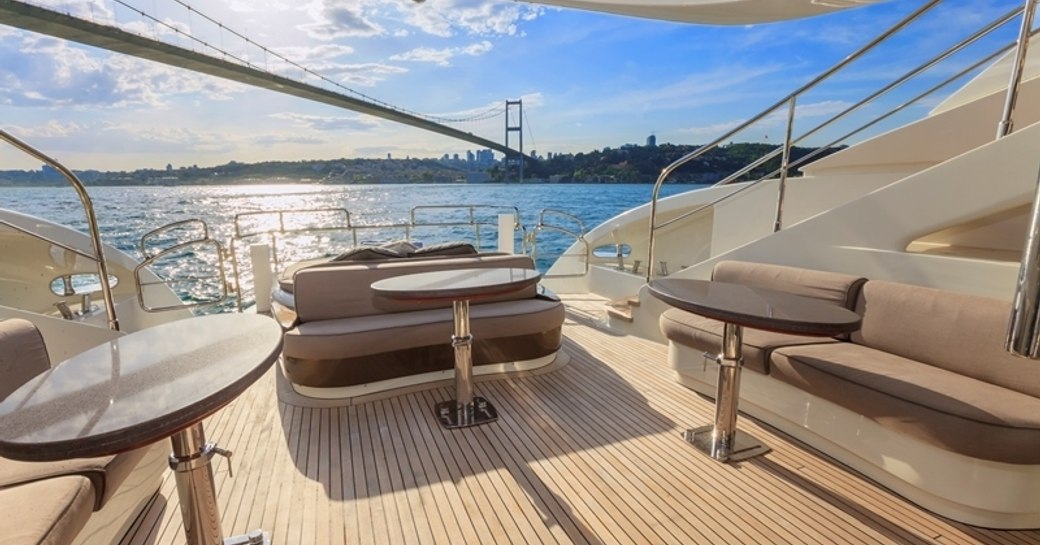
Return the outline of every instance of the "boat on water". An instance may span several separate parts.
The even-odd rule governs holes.
[[[1020,279],[1029,279],[1040,126],[1040,71],[1028,39],[987,52],[950,82],[977,68],[979,73],[944,98],[925,116],[815,160],[793,161],[788,154],[798,135],[711,187],[657,200],[659,188],[677,168],[728,142],[743,125],[663,169],[652,200],[587,230],[549,209],[528,229],[508,210],[483,232],[498,231],[495,250],[422,257],[415,247],[372,248],[345,210],[273,211],[276,227],[250,230],[251,214],[237,218],[231,243],[214,241],[206,225],[192,221],[161,227],[142,238],[141,260],[101,243],[88,194],[78,187],[91,230],[87,234],[14,211],[0,209],[0,320],[25,320],[41,333],[51,363],[193,316],[193,307],[232,297],[238,311],[269,313],[283,325],[285,354],[255,384],[205,421],[208,434],[234,455],[214,469],[215,504],[227,535],[263,528],[273,543],[1040,543],[1039,364],[1024,358],[1010,367],[1003,346],[984,345],[1005,328]],[[713,420],[716,366],[704,361],[702,345],[722,344],[723,327],[677,311],[657,297],[656,280],[713,279],[829,299],[862,315],[862,331],[818,342],[746,332],[739,426],[773,451],[735,464],[704,457],[679,437],[682,429]],[[397,270],[469,270],[482,260],[519,269],[544,230],[565,232],[576,240],[543,275],[541,290],[527,285],[473,311],[474,320],[476,337],[517,324],[551,324],[471,355],[487,368],[470,385],[495,405],[497,422],[461,429],[442,429],[432,408],[456,394],[452,373],[420,343],[431,323],[450,323],[454,317],[444,300],[429,308],[380,306],[366,289]],[[0,504],[42,524],[49,544],[185,544],[179,488],[163,441],[121,457],[118,491],[80,496],[22,488],[48,485],[53,478],[14,479],[34,467],[0,459]],[[855,3],[774,1],[649,3],[566,0],[554,4],[670,19],[738,23],[805,16]],[[356,246],[340,258],[290,267],[279,258],[278,243],[304,229],[285,228],[284,216],[298,212],[343,218],[336,228]],[[930,1],[847,59],[749,121],[781,115],[792,125],[801,95],[939,4]],[[199,260],[201,274],[175,280],[208,287],[187,303],[152,266],[167,260]],[[936,56],[938,60],[973,43],[988,31],[1026,15],[1013,9]],[[62,171],[61,164],[5,132],[4,139]],[[380,370],[380,374],[322,374],[330,364]],[[246,284],[254,285],[255,307],[242,304]],[[484,223],[462,216],[479,238]],[[867,127],[891,115],[871,111]],[[402,238],[422,223],[413,213]],[[35,337],[19,329],[0,340]],[[3,535],[23,535],[5,521]]]

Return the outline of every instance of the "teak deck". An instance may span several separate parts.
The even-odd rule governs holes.
[[[571,361],[546,373],[477,382],[477,392],[491,400],[501,412],[499,422],[462,430],[443,431],[433,416],[433,403],[452,397],[449,385],[344,407],[310,408],[289,405],[277,399],[275,370],[207,423],[207,437],[234,451],[232,479],[222,458],[213,460],[224,529],[229,536],[260,527],[270,531],[275,544],[630,544],[962,544],[1009,545],[1040,544],[1040,531],[990,531],[947,521],[921,510],[783,434],[742,416],[738,424],[774,448],[770,454],[731,466],[708,459],[680,440],[680,430],[711,421],[712,404],[674,382],[663,345],[613,333],[597,322],[604,301],[569,297],[565,349]],[[122,545],[184,544],[182,525],[172,474],[167,472],[159,492]]]

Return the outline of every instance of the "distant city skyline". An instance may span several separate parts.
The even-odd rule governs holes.
[[[849,54],[917,6],[904,2],[885,2],[805,20],[761,25],[713,26],[662,22],[521,3],[477,0],[428,0],[420,5],[406,0],[315,0],[302,6],[277,0],[234,1],[201,5],[198,9],[271,49],[371,97],[413,111],[459,118],[504,106],[506,100],[523,100],[524,152],[575,153],[642,142],[689,144],[706,142],[785,95]],[[234,160],[246,162],[398,157],[437,158],[476,149],[459,141],[360,114],[7,27],[0,27],[0,100],[6,113],[0,126],[76,169],[127,170],[182,165],[214,166]],[[914,40],[944,41],[970,23],[1020,5],[1017,0],[979,0],[949,4],[942,20],[924,20],[925,35],[892,43],[899,55],[912,56],[919,48]],[[854,78],[837,83],[829,95],[808,97],[799,103],[799,121],[834,113],[848,107],[847,92],[891,78],[891,56],[870,60]],[[108,0],[33,0],[157,34],[162,28],[136,23],[128,10]],[[195,33],[204,33],[199,17],[188,17],[169,0],[147,0],[139,6]],[[500,142],[505,120],[500,118],[456,126]],[[39,169],[39,162],[0,145],[1,168]],[[770,119],[745,139],[776,141],[784,120]],[[208,39],[225,44],[226,35],[216,34]],[[1005,40],[1017,30],[1011,28],[996,39]]]

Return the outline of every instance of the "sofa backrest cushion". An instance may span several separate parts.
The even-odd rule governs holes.
[[[856,310],[863,315],[862,329],[851,336],[854,342],[1027,394],[1040,397],[1040,363],[1011,355],[1003,348],[1010,312],[1010,302],[912,285],[871,279],[863,288]]]
[[[852,310],[858,298],[861,287],[866,282],[865,278],[847,274],[769,264],[735,261],[720,261],[714,267],[712,280],[741,284],[780,291],[827,301]]]
[[[534,264],[529,256],[506,254],[490,255],[482,254],[476,256],[422,260],[401,260],[351,264],[335,267],[313,267],[299,270],[294,277],[295,308],[300,322],[304,322],[425,309],[450,307],[453,302],[449,300],[420,303],[394,300],[375,295],[370,286],[374,282],[381,279],[408,274],[451,269],[504,267],[534,269]],[[479,301],[487,302],[533,298],[537,292],[537,286],[533,285],[523,290]]]
[[[50,360],[42,336],[37,328],[29,321],[22,319],[9,319],[0,321],[0,400],[5,398],[31,379],[50,368]]]

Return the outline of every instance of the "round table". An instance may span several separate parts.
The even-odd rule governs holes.
[[[281,328],[271,319],[260,315],[219,314],[176,321],[131,333],[76,355],[27,382],[0,403],[0,456],[23,461],[45,461],[109,455],[141,447],[169,437],[174,448],[169,461],[175,475],[188,544],[213,545],[223,541],[210,462],[215,453],[229,457],[231,453],[206,440],[201,421],[233,400],[264,374],[279,357],[282,343]],[[253,531],[243,543],[260,543],[264,537]]]
[[[714,358],[719,367],[716,389],[716,409],[713,425],[686,430],[684,438],[704,453],[720,461],[739,461],[768,452],[768,448],[752,437],[736,429],[742,356],[741,352],[742,328],[747,327],[791,334],[826,337],[849,333],[860,328],[861,316],[847,309],[818,299],[767,289],[732,283],[691,279],[658,279],[648,284],[651,295],[679,309],[724,322],[722,353]]]
[[[451,429],[476,425],[497,420],[497,411],[489,401],[473,394],[472,377],[472,336],[470,332],[469,301],[476,299],[488,299],[522,290],[538,282],[541,276],[536,270],[516,268],[474,268],[447,270],[403,275],[376,281],[371,286],[373,291],[387,298],[420,302],[452,300],[453,311],[454,334],[451,339],[455,357],[455,399],[439,403],[435,407],[436,415],[444,427]]]

